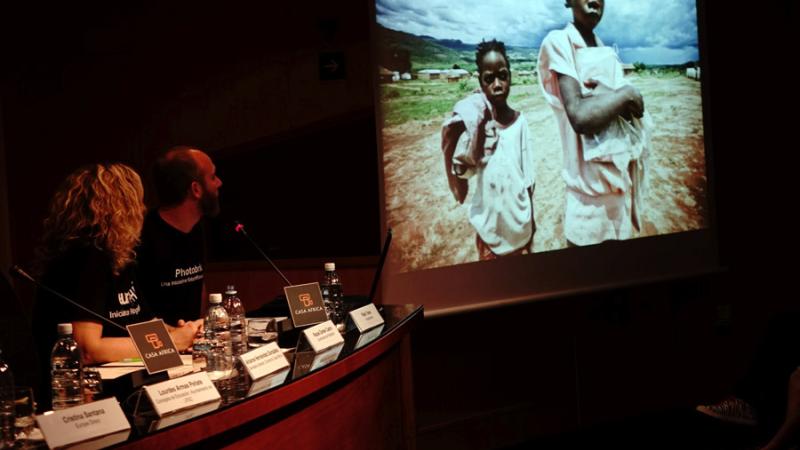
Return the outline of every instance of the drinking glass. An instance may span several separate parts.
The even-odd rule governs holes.
[[[102,393],[102,378],[98,369],[94,367],[83,367],[83,381],[84,403],[90,403],[99,399]]]
[[[14,392],[12,388],[5,386],[7,387],[0,387],[0,450],[12,448],[14,445],[14,405]]]
[[[278,333],[274,331],[275,326],[273,318],[246,318],[247,325],[248,347],[250,349],[262,346],[270,342],[277,340]]]
[[[36,404],[35,402],[32,388],[25,386],[17,386],[14,389],[15,420],[14,418],[15,438],[16,442],[24,447],[30,440],[34,438],[35,424],[36,426],[35,417]]]

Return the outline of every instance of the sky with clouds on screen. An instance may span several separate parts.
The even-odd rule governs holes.
[[[470,44],[495,38],[513,46],[538,47],[549,30],[562,28],[571,18],[571,10],[564,7],[564,0],[459,0],[376,0],[377,22],[388,28],[417,35],[425,35],[440,39],[457,39]],[[695,0],[607,0],[602,21],[594,31],[606,45],[616,45],[623,62],[643,62],[647,64],[678,64],[699,59],[698,52],[697,19]]]

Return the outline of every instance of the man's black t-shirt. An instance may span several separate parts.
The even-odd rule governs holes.
[[[137,251],[138,271],[137,275],[144,293],[156,316],[162,318],[166,323],[175,326],[179,319],[194,320],[199,318],[201,311],[205,261],[204,248],[204,234],[200,222],[188,233],[184,233],[168,224],[162,219],[157,210],[149,211],[145,221],[141,238],[141,244]]]

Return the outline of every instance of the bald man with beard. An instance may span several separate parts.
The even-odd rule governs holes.
[[[148,213],[143,228],[140,247],[137,251],[138,275],[143,291],[151,305],[155,316],[163,319],[169,326],[182,326],[185,320],[200,318],[204,293],[204,275],[206,260],[202,218],[216,216],[219,212],[219,192],[222,182],[216,174],[216,168],[209,156],[199,149],[187,146],[179,146],[170,149],[156,160],[153,170],[154,181],[160,206]]]

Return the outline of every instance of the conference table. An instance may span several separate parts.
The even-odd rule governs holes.
[[[109,447],[125,449],[168,449],[189,446],[193,448],[296,449],[330,448],[337,449],[415,449],[415,426],[411,358],[411,330],[422,320],[423,307],[414,305],[381,305],[379,310],[384,320],[384,327],[360,333],[355,329],[343,333],[344,343],[333,353],[292,352],[286,355],[290,363],[289,369],[252,381],[243,370],[237,377],[215,383],[222,397],[221,401],[198,406],[161,417],[149,406],[145,396],[133,394],[120,402],[131,424],[130,431],[88,442],[86,448]]]

